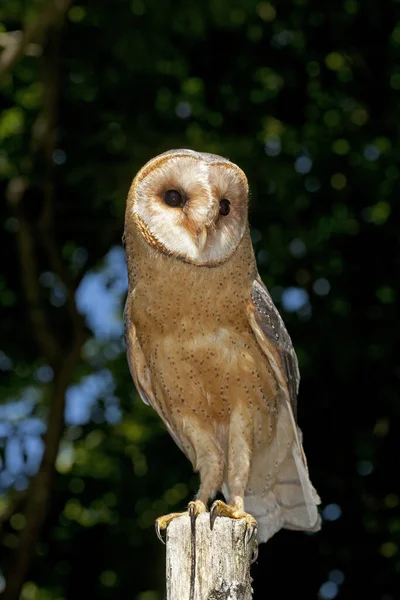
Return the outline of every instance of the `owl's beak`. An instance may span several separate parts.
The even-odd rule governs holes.
[[[204,249],[207,242],[208,235],[208,231],[206,227],[205,227],[198,233],[197,238],[197,245],[200,252],[202,252]]]
[[[208,241],[209,232],[213,230],[219,213],[219,202],[217,207],[214,202],[208,208],[208,214],[203,214],[196,218],[186,222],[186,227],[189,227],[192,234],[199,253],[203,252]]]

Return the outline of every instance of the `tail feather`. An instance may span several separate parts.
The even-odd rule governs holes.
[[[245,502],[246,510],[252,514],[258,521],[258,537],[260,542],[265,542],[281,528],[308,531],[318,531],[322,523],[317,509],[320,499],[310,480],[305,456],[302,445],[302,435],[300,429],[295,425],[290,405],[283,403],[278,419],[276,438],[265,452],[264,459],[257,457],[261,461],[256,465],[256,472],[252,473],[249,487],[245,495]],[[260,478],[260,472],[262,465],[268,474],[267,483]],[[288,447],[286,442],[292,440]]]
[[[293,530],[318,531],[321,525],[321,521],[317,507],[320,502],[319,497],[312,485],[305,465],[295,445],[293,451],[282,464],[275,482],[267,492],[261,495],[251,494],[245,496],[245,502],[246,510],[252,514],[258,521],[258,537],[260,542],[265,542],[273,536],[279,529],[284,528]]]

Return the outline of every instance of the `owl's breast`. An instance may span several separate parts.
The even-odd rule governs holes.
[[[239,401],[253,407],[255,413],[268,410],[268,404],[276,401],[277,392],[276,383],[265,356],[257,342],[248,320],[246,309],[250,298],[250,289],[255,277],[255,268],[250,239],[247,235],[230,260],[216,268],[194,267],[168,257],[137,254],[137,280],[132,296],[130,316],[150,373],[152,388],[162,415],[181,414],[188,417],[198,414],[204,422],[227,422]]]
[[[276,385],[264,356],[255,339],[246,317],[244,307],[229,300],[225,294],[219,294],[218,301],[198,296],[189,303],[180,305],[180,310],[176,309],[176,298],[172,299],[169,294],[162,294],[152,302],[143,303],[134,313],[136,331],[151,374],[152,385],[157,401],[166,414],[176,412],[187,416],[198,415],[204,421],[223,423],[229,421],[230,415],[239,401],[254,407],[255,413],[266,410],[276,396]]]

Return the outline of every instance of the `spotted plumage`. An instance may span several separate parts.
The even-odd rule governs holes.
[[[230,506],[216,505],[217,513],[258,520],[258,540],[265,541],[281,527],[309,530],[319,529],[318,497],[310,482],[300,434],[294,419],[299,378],[296,355],[283,322],[257,272],[247,221],[248,186],[246,176],[236,165],[221,157],[187,150],[166,152],[147,163],[134,179],[127,201],[125,234],[129,279],[129,290],[125,311],[127,354],[131,372],[141,398],[156,410],[173,438],[200,474],[199,502],[205,505],[221,490]]]

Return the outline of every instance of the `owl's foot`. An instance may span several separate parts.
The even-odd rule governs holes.
[[[192,534],[195,526],[195,521],[198,515],[202,513],[206,512],[206,508],[203,502],[199,500],[195,500],[188,503],[188,510],[184,512],[179,512],[171,513],[167,515],[159,517],[155,523],[155,528],[157,536],[164,545],[165,543],[160,531],[166,530],[168,526],[173,520],[182,516],[190,516]]]
[[[166,544],[162,536],[161,531],[166,530],[168,526],[173,520],[182,516],[188,515],[188,511],[184,512],[180,512],[170,513],[166,515],[160,517],[156,519],[155,524],[155,528],[156,534],[160,541],[164,544]]]
[[[243,510],[243,502],[238,502],[231,506],[217,499],[213,504],[210,511],[210,526],[212,530],[214,525],[216,517],[221,516],[236,519],[244,519],[246,522],[246,541],[248,544],[256,533],[258,525],[256,519],[251,515]]]

